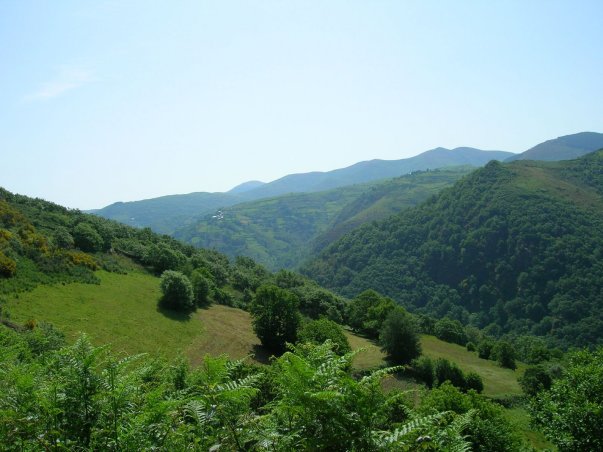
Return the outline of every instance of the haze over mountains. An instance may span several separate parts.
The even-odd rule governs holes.
[[[592,132],[583,132],[559,137],[558,138],[541,143],[520,154],[509,157],[506,161],[523,160],[533,160],[552,161],[567,160],[577,158],[587,153],[603,148],[603,134]]]
[[[451,150],[440,148],[434,149],[410,158],[392,161],[376,160],[361,162],[349,167],[326,172],[314,172],[289,175],[269,183],[254,181],[246,182],[225,193],[211,193],[201,192],[178,195],[171,195],[139,201],[114,203],[101,209],[93,210],[89,212],[137,227],[149,227],[157,232],[171,234],[178,228],[190,223],[193,218],[243,202],[292,193],[315,192],[355,184],[399,176],[413,171],[439,168],[448,166],[467,165],[478,167],[493,159],[502,160],[510,157],[512,153],[500,151],[484,151],[467,147]]]

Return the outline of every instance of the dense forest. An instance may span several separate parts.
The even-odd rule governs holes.
[[[377,288],[411,310],[441,317],[447,315],[482,328],[495,336],[506,332],[543,336],[553,344],[566,347],[600,344],[603,339],[603,319],[600,307],[603,263],[603,152],[599,151],[573,161],[553,162],[520,161],[507,164],[492,162],[418,207],[383,221],[367,225],[347,235],[324,251],[322,255],[305,267],[305,272],[321,283],[347,296],[354,296],[368,288]]]

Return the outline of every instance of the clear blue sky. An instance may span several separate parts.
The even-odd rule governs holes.
[[[343,167],[365,159],[401,159],[435,147],[469,146],[520,152],[546,139],[586,130],[603,132],[603,1],[445,1],[155,1],[47,1],[7,0],[0,3],[0,185],[16,193],[37,196],[74,208],[96,208],[115,202],[197,191],[225,191],[246,180],[271,181],[286,174]]]

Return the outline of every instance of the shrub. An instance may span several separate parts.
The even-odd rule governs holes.
[[[0,275],[7,277],[11,277],[15,275],[17,266],[15,261],[0,251]]]
[[[203,272],[199,270],[195,270],[191,276],[191,281],[193,288],[195,303],[198,306],[204,306],[209,304],[208,296],[210,289],[210,281],[204,276]]]
[[[552,383],[552,379],[545,369],[541,366],[534,366],[526,369],[523,375],[518,380],[523,391],[527,396],[533,397],[541,391],[550,389]]]
[[[435,381],[435,377],[434,364],[432,359],[427,356],[422,356],[417,359],[413,360],[411,364],[414,376],[422,381],[426,384],[428,388],[433,388]]]
[[[474,372],[469,372],[465,377],[465,390],[474,390],[478,393],[482,392],[484,387],[482,379],[480,375]]]
[[[467,338],[463,326],[459,321],[448,318],[444,318],[437,321],[434,328],[436,337],[447,342],[455,343],[463,346],[467,343]]]
[[[455,387],[463,389],[466,387],[466,383],[464,374],[460,368],[455,363],[443,358],[438,358],[435,363],[434,369],[435,375],[438,385],[442,385],[444,382],[448,381]]]
[[[191,310],[194,306],[194,295],[192,285],[190,281],[186,276],[179,272],[170,270],[166,270],[161,276],[160,287],[163,295],[159,303],[164,307],[177,310]]]
[[[508,368],[513,370],[516,369],[515,356],[515,352],[513,346],[509,343],[505,341],[500,341],[495,344],[492,350],[492,355],[496,360],[502,368],[503,367]]]
[[[350,346],[341,326],[334,322],[323,317],[322,319],[309,321],[302,324],[298,331],[297,338],[297,343],[303,343],[307,342],[319,345],[329,339],[333,344],[333,350],[339,355],[343,355],[351,351]]]

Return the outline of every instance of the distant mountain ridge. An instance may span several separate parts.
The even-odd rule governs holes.
[[[326,172],[313,172],[288,175],[247,192],[245,196],[251,195],[256,199],[281,195],[289,193],[310,192],[322,191],[349,185],[396,177],[416,171],[454,166],[468,165],[478,167],[483,166],[491,160],[505,160],[514,154],[509,152],[492,150],[483,150],[467,147],[459,147],[452,150],[440,147],[422,153],[413,157],[397,160],[382,160],[378,159],[360,162],[347,167]]]
[[[159,233],[172,234],[177,229],[191,223],[195,219],[221,208],[226,208],[245,201],[251,201],[293,193],[303,193],[323,191],[340,187],[396,177],[416,171],[463,165],[478,167],[484,165],[491,160],[504,160],[513,153],[501,151],[484,151],[472,148],[462,147],[451,150],[437,148],[407,159],[393,160],[375,160],[360,162],[348,167],[326,172],[314,172],[289,175],[269,183],[251,181],[238,185],[226,193],[213,193],[201,192],[166,196],[138,201],[114,203],[103,208],[89,211],[91,213],[138,227],[148,227]]]
[[[233,258],[240,255],[250,257],[274,271],[282,268],[293,269],[345,233],[364,223],[385,218],[419,203],[472,171],[474,167],[462,166],[429,171],[417,171],[412,174],[386,180],[346,186],[320,192],[296,193],[246,202],[222,209],[220,213],[208,214],[175,231],[173,237],[202,248],[213,248]]]
[[[582,132],[580,133],[563,136],[541,143],[520,154],[509,157],[506,161],[525,160],[554,161],[575,159],[589,153],[603,148],[603,134],[594,132]]]

